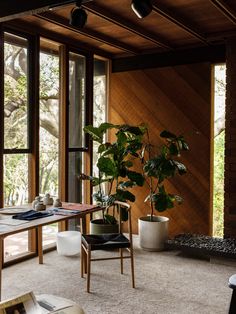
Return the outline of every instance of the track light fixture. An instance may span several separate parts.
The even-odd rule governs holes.
[[[131,7],[134,12],[139,18],[143,18],[150,14],[152,10],[152,5],[150,0],[132,0],[131,5]]]
[[[73,26],[80,28],[83,28],[86,23],[87,19],[87,15],[86,11],[82,8],[82,0],[80,1],[76,1],[76,7],[72,9],[70,16],[70,21],[69,23]]]

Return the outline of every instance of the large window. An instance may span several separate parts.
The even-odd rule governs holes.
[[[30,144],[29,135],[29,83],[28,74],[29,70],[28,61],[29,57],[28,48],[29,43],[26,38],[5,32],[4,35],[4,148],[3,165],[4,173],[3,177],[4,201],[4,206],[7,207],[16,205],[20,205],[28,203],[29,195],[29,155],[30,151],[29,142]],[[4,255],[5,261],[9,260],[24,253],[30,252],[33,246],[33,242],[29,243],[28,239],[31,237],[31,232],[25,232],[9,237],[4,240]]]
[[[4,61],[0,60],[5,72],[0,74],[4,80],[4,104],[1,98],[1,107],[4,112],[4,132],[0,135],[4,141],[3,154],[3,182],[0,182],[0,188],[3,200],[0,206],[11,207],[16,205],[19,207],[32,202],[36,195],[44,196],[48,192],[54,199],[60,197],[63,201],[78,202],[85,202],[85,189],[78,175],[86,169],[92,169],[90,154],[91,152],[83,128],[88,123],[98,124],[106,120],[107,82],[107,62],[95,57],[92,65],[92,56],[81,53],[75,48],[43,38],[38,43],[38,37],[6,30],[4,34]],[[8,237],[4,240],[5,262],[26,254],[36,255],[36,244],[37,238],[34,231],[30,231]],[[43,228],[43,244],[45,248],[55,242],[55,235],[58,230],[58,224]],[[92,106],[94,106],[94,120],[92,120]],[[94,75],[92,75],[92,67],[94,67]],[[94,92],[94,98],[90,97]]]
[[[68,125],[69,141],[68,174],[68,197],[69,201],[74,202],[79,202],[83,201],[83,189],[82,182],[78,178],[79,174],[83,172],[84,162],[84,156],[83,152],[85,147],[85,138],[83,128],[85,125],[85,88],[86,90],[85,81],[86,65],[86,61],[85,57],[79,54],[73,52],[69,52],[69,123]]]
[[[40,71],[39,116],[40,127],[39,136],[39,195],[44,196],[48,192],[52,198],[59,198],[59,126],[60,104],[59,98],[60,80],[60,72],[59,44],[41,38],[40,45],[41,49],[40,54]],[[58,231],[58,223],[43,227],[43,245],[46,247],[51,244],[55,243],[56,235]]]
[[[93,91],[94,95],[93,108],[93,122],[94,126],[99,126],[101,123],[106,121],[107,117],[107,68],[108,64],[107,61],[100,59],[96,58],[94,61],[94,87]]]
[[[69,54],[69,148],[81,148],[85,147],[85,141],[84,137],[83,128],[85,125],[85,81],[86,61],[85,57],[75,53],[71,52]]]
[[[60,84],[59,69],[59,55],[58,46],[54,43],[53,43],[50,50],[42,49],[40,53],[40,110],[39,114],[40,120],[39,149],[40,166],[39,167],[39,194],[44,195],[47,193],[54,197],[58,197],[59,179],[59,88]],[[41,47],[50,46],[50,42],[41,39]]]
[[[107,118],[107,65],[108,67],[107,61],[97,58],[94,61],[94,73],[93,98],[93,125],[98,127],[101,123],[106,122]],[[98,157],[97,153],[98,147],[98,143],[93,140],[93,176],[98,176],[98,169],[96,165]],[[95,213],[94,216],[98,218],[101,213]],[[105,190],[107,188],[105,184],[101,187]],[[93,192],[97,191],[98,187],[94,187]]]
[[[7,206],[25,204],[28,200],[28,164],[29,142],[29,123],[29,108],[28,91],[29,87],[28,78],[28,43],[27,39],[7,33],[5,33],[4,36],[4,166],[4,205]]]
[[[224,213],[224,157],[225,153],[224,149],[225,145],[225,103],[226,69],[225,64],[214,66],[214,84],[215,88],[214,92],[214,141],[213,139],[214,147],[214,155],[213,178],[213,236],[223,237]]]

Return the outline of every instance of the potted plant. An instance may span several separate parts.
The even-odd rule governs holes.
[[[90,135],[94,143],[97,143],[97,169],[98,171],[96,176],[89,176],[82,174],[80,178],[87,180],[91,180],[93,187],[97,189],[93,195],[94,199],[103,209],[103,215],[101,220],[92,220],[90,225],[91,233],[117,232],[117,222],[115,218],[115,210],[112,206],[115,200],[126,202],[128,201],[133,202],[135,201],[135,195],[128,190],[134,186],[142,186],[144,182],[142,174],[132,170],[134,160],[139,158],[138,150],[140,151],[142,144],[142,138],[145,130],[141,127],[125,125],[116,125],[108,123],[102,123],[99,127],[94,127],[91,125],[84,127],[84,131]],[[107,131],[115,131],[114,137],[115,141],[111,142],[107,141]],[[123,220],[125,220],[125,210],[123,213]]]
[[[184,136],[178,136],[168,131],[164,131],[160,133],[160,137],[164,139],[165,143],[159,148],[150,144],[148,129],[146,129],[147,143],[143,143],[143,148],[140,155],[144,178],[149,190],[149,192],[144,202],[149,202],[150,210],[150,214],[145,217],[140,217],[138,222],[139,230],[140,246],[144,249],[154,251],[158,251],[164,249],[164,243],[168,236],[168,218],[163,216],[154,216],[154,210],[161,212],[174,207],[174,202],[181,203],[182,199],[179,195],[175,195],[167,192],[165,185],[166,180],[178,174],[182,175],[187,172],[185,165],[179,161],[182,151],[187,151],[189,148],[183,137]]]

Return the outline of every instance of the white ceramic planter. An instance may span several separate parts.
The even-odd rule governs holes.
[[[164,249],[164,244],[168,237],[168,228],[169,218],[162,216],[155,216],[153,217],[153,221],[150,221],[150,216],[145,216],[147,217],[140,217],[138,221],[140,247],[144,249],[144,250],[153,251],[160,251]]]

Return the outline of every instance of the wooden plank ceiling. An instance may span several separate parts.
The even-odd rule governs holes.
[[[33,24],[37,30],[45,34],[53,32],[59,37],[68,38],[68,40],[79,41],[84,49],[92,49],[96,52],[112,58],[117,58],[143,54],[156,53],[201,47],[207,47],[223,43],[226,37],[236,36],[236,0],[152,0],[153,10],[146,18],[139,19],[131,9],[131,0],[112,0],[106,1],[102,0],[84,1],[83,8],[88,12],[88,19],[85,27],[81,29],[71,26],[69,23],[70,12],[75,5],[72,1],[52,0],[34,1],[27,6],[26,1],[2,0],[0,6],[0,21],[11,20],[11,23],[19,25],[22,23],[31,25],[31,30]],[[22,4],[22,10],[20,10],[20,1]],[[50,5],[42,8],[45,4]],[[14,13],[14,4],[16,8]]]

